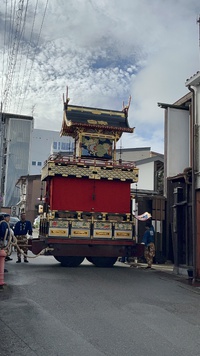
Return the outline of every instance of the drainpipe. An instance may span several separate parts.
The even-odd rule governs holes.
[[[195,184],[196,179],[195,172],[195,168],[196,164],[195,159],[195,152],[196,144],[195,146],[196,141],[195,136],[196,132],[195,127],[196,122],[195,115],[195,90],[190,86],[188,86],[188,88],[192,93],[192,142],[192,230],[193,250],[193,283],[195,282],[196,278],[196,202],[195,195],[196,197]]]

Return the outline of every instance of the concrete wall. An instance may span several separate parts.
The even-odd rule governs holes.
[[[154,161],[152,162],[150,162],[138,165],[137,168],[139,168],[139,179],[137,185],[137,189],[154,190]],[[132,189],[136,189],[136,184],[132,184],[131,187]]]
[[[151,148],[149,147],[145,147],[143,148],[139,148],[121,149],[121,156],[120,153],[120,149],[117,149],[116,154],[116,159],[118,160],[120,158],[125,161],[134,161],[132,162],[139,160],[145,159],[151,157]]]

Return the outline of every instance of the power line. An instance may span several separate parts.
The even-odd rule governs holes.
[[[24,90],[24,95],[20,110],[20,114],[23,108],[24,102],[24,101],[26,97],[28,88],[30,83],[30,79],[34,63],[36,55],[36,50],[33,58],[31,67],[29,72],[28,81],[27,79],[27,84]],[[40,38],[42,29],[44,22],[45,17],[47,9],[48,3],[49,0],[46,0],[46,3],[43,15],[41,24],[40,29],[37,40],[36,45],[36,49],[38,46],[38,45]]]
[[[46,3],[36,43],[34,45],[35,49],[31,64],[31,68],[27,70],[29,55],[32,47],[33,49],[33,36],[35,23],[37,14],[38,0],[36,0],[29,42],[21,41],[24,36],[25,39],[25,32],[29,0],[11,0],[9,15],[8,14],[8,0],[6,0],[5,19],[4,43],[2,86],[2,106],[4,113],[11,103],[16,109],[16,102],[17,104],[17,111],[21,113],[30,83],[31,74],[36,56],[36,53],[40,38],[47,10],[48,0],[46,0]],[[23,75],[21,72],[21,68],[23,55],[25,59],[25,66],[23,66]],[[7,51],[7,68],[5,68],[5,54]],[[12,97],[12,93],[15,90],[14,100]],[[26,81],[25,79],[27,72],[28,72],[28,77]],[[28,49],[25,53],[24,48]],[[7,19],[10,14],[9,20]]]
[[[36,2],[34,13],[32,25],[31,30],[30,37],[28,45],[28,50],[26,54],[26,58],[25,63],[23,75],[21,81],[20,89],[19,92],[19,96],[17,106],[17,113],[19,109],[21,103],[20,103],[23,90],[24,85],[25,75],[27,71],[27,67],[29,54],[30,53],[31,43],[33,35],[33,33],[35,22],[37,10],[38,4],[38,0]]]
[[[17,12],[16,10],[16,27],[13,45],[12,47],[8,68],[8,72],[5,87],[3,98],[3,109],[5,112],[10,92],[14,73],[16,64],[20,41],[21,37],[21,32],[20,34],[21,28],[22,17],[24,6],[24,0],[19,0]]]
[[[1,89],[1,99],[3,95],[4,79],[4,70],[5,58],[5,54],[6,38],[6,29],[7,19],[6,21],[7,17],[7,9],[8,3],[7,5],[7,0],[6,0],[5,7],[5,16],[4,31],[4,41],[3,52],[2,67],[2,74]]]
[[[23,40],[20,46],[20,44],[21,38],[25,35],[25,31],[26,21],[28,9],[29,0],[27,0],[27,1],[24,14],[22,28],[21,26],[21,31],[19,44],[20,52],[20,57],[18,61],[18,66],[17,75],[16,84],[14,87],[14,83],[13,84],[11,88],[11,94],[12,94],[13,88],[15,87],[15,93],[19,93],[19,91],[20,83],[19,85],[20,79],[21,69],[23,53],[24,43],[24,41]],[[15,107],[16,101],[18,101],[18,99],[16,95],[15,96],[15,101],[13,106]],[[12,95],[9,95],[11,96],[12,98]],[[15,76],[14,79],[15,81]]]
[[[11,101],[13,104],[13,98],[12,96],[13,88],[15,88],[15,93],[18,93],[19,83],[22,60],[22,58],[23,52],[22,54],[24,44],[24,40],[20,46],[21,39],[23,36],[25,32],[26,19],[27,15],[28,7],[29,0],[27,0],[27,2],[25,8],[24,15],[22,18],[22,23],[21,30],[19,38],[18,46],[21,51],[21,55],[19,60],[17,62],[18,57],[18,53],[17,52],[16,63],[16,67],[18,62],[18,72],[17,76],[16,85],[14,85],[15,83],[15,76],[13,76],[13,84],[11,87],[9,98],[12,98],[12,101]],[[17,99],[16,95],[15,94],[15,103]],[[8,103],[8,107],[9,105],[11,103]],[[20,54],[19,50],[18,51]]]
[[[15,16],[16,2],[16,0],[15,1],[13,6],[12,0],[11,0],[11,4],[10,17],[10,25],[8,33],[8,48],[7,65],[7,69],[9,65],[9,61],[11,53],[13,41],[14,33]]]

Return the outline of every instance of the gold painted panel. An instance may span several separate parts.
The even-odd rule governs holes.
[[[87,177],[90,179],[99,179],[104,178],[109,180],[118,179],[122,181],[130,180],[130,181],[135,183],[138,182],[138,170],[137,168],[126,170],[122,170],[117,168],[111,167],[105,169],[105,167],[101,167],[101,169],[96,169],[98,167],[86,167],[74,165],[67,165],[63,166],[51,165],[51,166],[47,168],[45,166],[45,170],[42,170],[42,179],[44,179],[48,176],[54,176],[60,174],[63,176],[75,176],[80,178],[83,177]],[[93,171],[95,170],[95,174]]]
[[[68,235],[68,229],[60,228],[49,228],[49,236],[58,236],[67,237]]]
[[[84,229],[71,229],[71,237],[90,237],[90,230]]]
[[[93,237],[96,238],[111,238],[112,236],[112,231],[110,230],[103,230],[105,231],[101,230],[94,230],[94,232]]]
[[[114,234],[114,238],[117,239],[117,238],[122,239],[122,238],[127,239],[132,239],[132,231],[115,231]]]

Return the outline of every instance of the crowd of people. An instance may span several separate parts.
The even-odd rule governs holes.
[[[5,261],[12,261],[11,255],[13,250],[13,245],[17,252],[17,259],[16,263],[21,263],[22,259],[22,254],[25,263],[29,262],[27,258],[28,254],[28,236],[32,236],[32,225],[30,221],[26,219],[26,215],[23,211],[20,216],[20,220],[15,224],[14,230],[12,230],[9,223],[10,219],[10,214],[4,214],[0,215],[0,249],[5,249],[6,253]],[[9,272],[5,267],[4,272]]]

